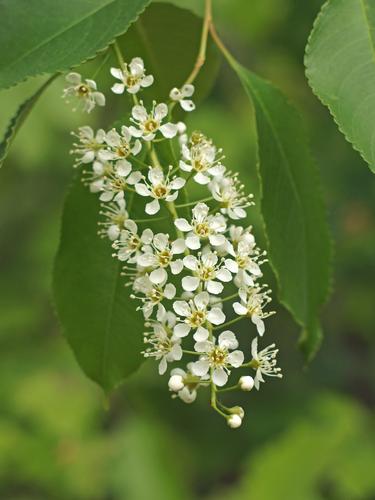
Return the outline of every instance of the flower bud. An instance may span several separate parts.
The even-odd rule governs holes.
[[[229,427],[234,429],[240,427],[242,423],[242,418],[237,414],[233,414],[228,417],[227,418],[227,423]]]
[[[242,419],[244,418],[245,414],[244,409],[240,406],[235,406],[227,409],[233,415],[237,415]]]
[[[241,390],[246,391],[251,391],[254,386],[254,381],[253,377],[249,376],[241,376],[238,383],[239,385]]]
[[[170,390],[176,392],[177,392],[183,389],[184,385],[183,377],[180,375],[172,375],[169,380],[168,385]]]

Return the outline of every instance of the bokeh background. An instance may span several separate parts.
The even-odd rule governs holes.
[[[205,498],[211,500],[375,500],[375,430],[374,425],[375,377],[375,177],[340,134],[329,115],[309,90],[303,73],[303,51],[321,0],[239,0],[235,2],[213,1],[216,20],[224,39],[241,62],[277,84],[302,110],[311,139],[311,148],[320,168],[329,221],[335,244],[333,295],[323,313],[325,340],[315,360],[306,368],[297,346],[298,330],[288,314],[274,302],[278,314],[268,321],[267,340],[279,343],[284,380],[268,380],[260,392],[234,396],[233,403],[238,401],[248,412],[242,428],[232,432],[208,406],[205,397],[190,406],[170,398],[165,380],[157,376],[155,364],[146,362],[111,398],[109,410],[100,389],[84,377],[59,331],[51,294],[51,272],[59,237],[60,216],[65,193],[72,176],[69,131],[88,121],[86,116],[72,112],[60,97],[63,81],[61,77],[47,90],[18,136],[0,176],[0,497],[5,500],[186,500]],[[190,118],[190,127],[203,129],[225,149],[228,165],[241,171],[257,195],[251,113],[239,84],[224,64],[210,96]],[[35,79],[0,94],[0,131],[18,105],[44,79]],[[105,118],[99,111],[88,119],[93,126],[100,126]],[[180,4],[199,6],[201,2],[179,1]],[[257,209],[253,209],[254,222],[257,227]],[[101,81],[108,89],[111,79]]]

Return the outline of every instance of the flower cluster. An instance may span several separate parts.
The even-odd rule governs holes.
[[[137,309],[144,317],[144,357],[157,359],[159,374],[165,374],[171,364],[168,385],[171,395],[191,404],[201,390],[209,389],[212,408],[225,418],[230,427],[235,428],[241,425],[245,412],[240,406],[226,407],[219,399],[222,391],[259,389],[266,376],[281,377],[280,369],[276,365],[277,350],[273,344],[258,351],[258,338],[265,334],[265,321],[273,312],[268,310],[271,292],[262,281],[262,265],[266,262],[265,253],[258,249],[251,226],[238,222],[247,218],[247,210],[253,203],[251,195],[247,194],[236,173],[227,169],[221,149],[202,133],[194,132],[188,137],[184,123],[173,123],[172,109],[177,101],[183,110],[192,111],[196,107],[191,99],[195,89],[190,83],[171,90],[168,104],[151,101],[148,107],[135,96],[153,83],[153,77],[147,74],[141,58],[135,58],[121,68],[111,68],[111,74],[121,82],[112,86],[113,93],[121,94],[126,90],[133,100],[130,122],[118,129],[93,131],[89,126],[81,127],[75,135],[76,142],[72,151],[76,156],[76,166],[83,166],[83,181],[101,200],[99,235],[109,239],[114,249],[114,257],[121,261],[127,286],[131,287],[131,297],[138,302]],[[246,330],[254,332],[253,339],[243,338],[243,349],[233,327],[241,321],[248,322]],[[94,101],[100,104],[94,83],[86,79],[88,89],[85,108],[91,111]],[[188,201],[188,186],[195,182],[197,189],[206,190],[204,199]],[[69,81],[75,86],[67,88],[65,95],[80,93],[81,77],[70,74]],[[165,149],[161,155],[159,149],[168,140],[173,154],[166,162]],[[140,220],[131,215],[135,206],[145,214]]]

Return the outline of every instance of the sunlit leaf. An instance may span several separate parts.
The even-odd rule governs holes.
[[[310,85],[314,92],[324,104],[328,107],[340,129],[347,139],[369,164],[371,170],[375,173],[375,130],[373,126],[375,119],[375,2],[368,0],[331,0],[325,4],[317,18],[306,49],[306,73]]]

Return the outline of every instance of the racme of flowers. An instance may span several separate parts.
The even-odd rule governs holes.
[[[75,142],[72,152],[76,157],[75,166],[82,168],[82,180],[91,192],[98,195],[101,203],[98,236],[107,238],[114,251],[113,256],[122,262],[125,285],[132,288],[131,295],[138,313],[144,315],[144,357],[157,360],[159,375],[169,372],[168,388],[173,397],[192,404],[200,392],[208,391],[211,407],[225,418],[231,429],[241,426],[245,411],[240,406],[226,407],[221,400],[221,395],[234,390],[250,391],[254,388],[258,390],[265,377],[282,377],[276,358],[278,351],[273,344],[258,350],[258,339],[265,334],[265,320],[274,313],[268,310],[271,292],[262,280],[261,266],[266,262],[265,255],[257,246],[252,228],[244,222],[253,203],[251,195],[246,193],[237,173],[226,168],[222,151],[203,133],[194,131],[189,136],[184,122],[173,123],[172,110],[177,103],[186,113],[196,109],[193,101],[194,87],[189,81],[180,88],[173,88],[166,103],[148,102],[138,99],[138,94],[150,91],[154,78],[147,73],[143,60],[137,57],[117,68],[111,68],[111,74],[117,80],[111,88],[114,93],[132,101],[129,123],[115,129],[94,131],[88,126],[81,126],[75,134]],[[68,84],[63,96],[68,99],[76,98],[82,110],[89,112],[97,105],[105,105],[105,98],[93,80],[84,80],[76,72],[66,76]],[[235,331],[240,322],[247,323],[240,340]],[[189,201],[189,194],[194,194],[195,201]],[[165,150],[171,152],[166,161]]]

